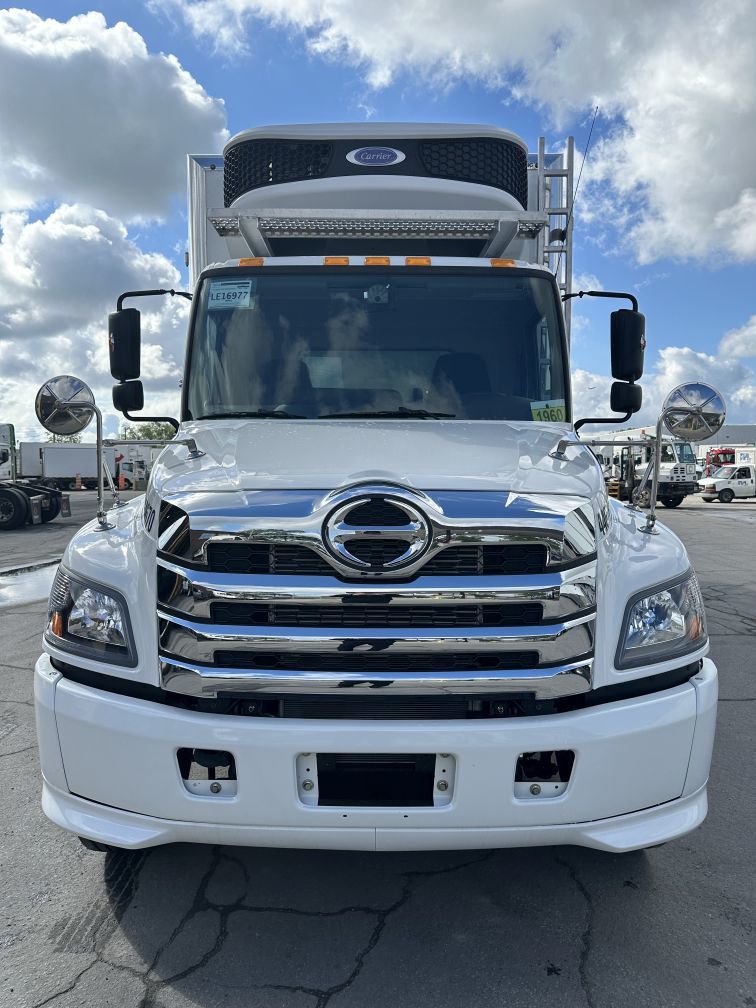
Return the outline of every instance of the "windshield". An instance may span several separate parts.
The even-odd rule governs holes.
[[[712,473],[712,477],[719,479],[730,479],[734,474],[735,470],[735,466],[724,466],[717,469]]]
[[[680,462],[688,464],[691,463],[695,464],[696,458],[691,446],[689,443],[681,443],[676,446],[677,455]]]
[[[204,278],[199,292],[186,383],[186,415],[191,419],[233,415],[286,415],[301,418],[332,416],[443,416],[464,419],[568,421],[564,359],[556,289],[551,278],[478,269],[465,272],[407,270],[372,273],[364,268],[275,271],[271,268],[252,274],[238,270]]]

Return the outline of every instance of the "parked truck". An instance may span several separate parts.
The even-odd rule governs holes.
[[[694,829],[705,815],[717,693],[700,589],[684,546],[657,520],[608,498],[601,467],[577,433],[587,423],[626,422],[640,406],[645,324],[632,294],[594,293],[630,301],[612,313],[612,418],[573,418],[568,342],[571,295],[571,291],[572,145],[556,156],[494,126],[363,124],[255,128],[232,139],[222,154],[189,157],[191,313],[178,433],[155,461],[146,494],[103,513],[72,537],[55,580],[35,683],[44,811],[92,849],[143,848],[172,841],[313,848],[404,850],[575,844],[617,852],[657,845]],[[139,362],[139,313],[127,292],[108,321],[115,407],[145,421]],[[660,420],[686,441],[722,422],[724,407],[714,390],[691,384],[675,391]],[[65,377],[38,399],[39,415],[52,426],[78,387]],[[83,425],[95,410],[77,406]]]
[[[721,466],[713,470],[701,480],[700,485],[703,500],[707,502],[719,501],[723,503],[731,503],[736,499],[746,499],[756,496],[756,447],[736,446],[731,449],[732,462]]]
[[[17,470],[17,449],[14,425],[5,423],[0,425],[0,531],[13,530],[25,524],[45,524],[61,514],[65,517],[70,517],[70,502],[68,496],[36,479],[23,477]]]
[[[45,486],[60,490],[96,489],[98,477],[97,472],[97,449],[95,443],[70,443],[20,442],[17,454],[17,471],[19,478],[32,479]],[[109,446],[105,451],[105,461],[111,473],[115,474],[115,449]]]
[[[603,470],[611,494],[621,500],[629,500],[633,493],[639,490],[647,469],[651,465],[655,448],[654,433],[647,428],[636,428],[592,436],[596,453],[600,455]],[[685,497],[698,492],[695,453],[691,444],[666,435],[662,440],[661,447],[660,469],[657,496],[660,503],[667,508],[674,508],[681,505]],[[641,502],[647,506],[650,494],[646,490],[641,492]]]

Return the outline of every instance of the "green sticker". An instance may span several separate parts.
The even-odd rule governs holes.
[[[549,422],[565,422],[566,418],[566,407],[565,400],[561,399],[555,399],[548,401],[535,401],[531,402],[531,412],[533,420]]]

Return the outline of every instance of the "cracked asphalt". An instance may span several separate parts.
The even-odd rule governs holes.
[[[721,694],[708,819],[696,833],[649,852],[618,856],[570,847],[479,852],[388,854],[273,850],[174,845],[132,855],[91,853],[46,820],[41,811],[30,686],[46,607],[43,598],[15,598],[0,613],[0,763],[4,784],[0,862],[0,1004],[5,1008],[105,1008],[372,1008],[391,1004],[407,1008],[573,1008],[667,1008],[756,1006],[756,967],[753,942],[756,812],[753,744],[756,709],[756,502],[721,506],[694,501],[661,516],[686,542],[706,596],[713,657],[719,665]],[[92,494],[76,496],[71,522],[3,534],[0,567],[36,562],[54,556],[92,508]]]

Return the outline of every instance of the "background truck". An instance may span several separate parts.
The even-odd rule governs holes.
[[[756,446],[745,443],[741,444],[716,445],[712,447],[706,446],[699,446],[706,449],[703,455],[698,458],[703,461],[703,476],[712,476],[719,469],[724,466],[730,466],[742,463],[753,463],[756,453]]]
[[[36,479],[23,479],[17,471],[17,450],[14,427],[10,424],[0,424],[0,531],[14,529],[24,524],[42,524],[50,521],[62,513],[64,517],[70,516],[70,504],[68,496]]]
[[[78,488],[79,480],[83,489],[97,489],[97,455],[95,443],[80,443],[76,444],[37,442],[20,442],[17,455],[17,476],[23,479],[32,479],[43,485],[60,490],[72,491]],[[115,449],[108,446],[105,450],[105,460],[112,475],[115,475]]]
[[[258,128],[236,136],[221,153],[189,157],[191,292],[143,292],[193,297],[178,432],[154,462],[147,492],[98,517],[72,537],[56,577],[35,688],[45,813],[95,849],[144,847],[173,841],[362,850],[448,849],[567,843],[619,852],[662,843],[695,828],[704,818],[716,705],[717,670],[710,660],[701,593],[683,544],[663,525],[608,498],[601,468],[578,434],[586,423],[625,423],[640,408],[645,324],[633,294],[594,292],[622,304],[611,315],[612,417],[573,418],[569,363],[569,311],[571,291],[572,141],[561,154],[534,151],[506,129],[476,125],[360,123]],[[135,420],[145,420],[138,316],[134,291],[120,295],[108,325],[114,406]],[[704,385],[689,385],[671,395],[660,422],[715,431],[725,416],[720,396]],[[68,378],[42,386],[37,415],[53,426],[72,396],[85,424],[87,389]]]
[[[596,435],[591,437],[595,452],[600,459],[610,495],[622,500],[628,500],[631,493],[637,490],[653,457],[655,438],[645,427]],[[662,440],[659,481],[657,498],[666,508],[678,507],[688,495],[698,492],[695,453],[691,444],[666,436]],[[640,503],[646,506],[649,500],[649,492],[644,492]]]
[[[714,470],[699,482],[703,500],[707,502],[718,500],[723,503],[730,503],[736,499],[753,498],[756,494],[756,448],[737,447],[732,450],[735,461],[731,464],[726,464]]]

